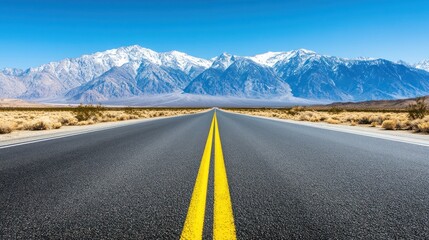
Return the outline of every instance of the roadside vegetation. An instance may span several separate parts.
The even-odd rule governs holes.
[[[127,108],[104,107],[100,105],[80,105],[75,107],[27,108],[0,108],[0,134],[5,134],[21,130],[29,130],[33,131],[54,129],[58,129],[64,126],[72,126],[89,125],[104,122],[111,122],[128,120],[133,119],[137,119],[170,116],[195,113],[204,109],[190,108],[139,108],[125,107]]]
[[[270,117],[300,121],[319,122],[323,122],[331,124],[340,124],[354,126],[360,126],[377,127],[389,130],[407,130],[419,133],[429,133],[429,116],[427,104],[425,102],[423,98],[417,98],[415,103],[410,105],[405,109],[376,110],[366,109],[343,109],[334,107],[327,109],[313,109],[309,107],[277,108],[231,108],[226,110],[239,113],[259,116]]]

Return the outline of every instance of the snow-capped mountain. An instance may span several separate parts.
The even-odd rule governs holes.
[[[26,90],[26,88],[23,82],[17,77],[13,75],[6,74],[1,71],[0,74],[0,98],[14,98],[23,94]]]
[[[135,79],[137,74],[137,70],[141,63],[134,61],[130,62],[126,63],[119,67],[115,66],[100,76],[86,83],[67,92],[66,97],[75,101],[88,102],[93,102],[104,101],[115,98],[126,98],[141,94],[141,91],[137,87]]]
[[[235,56],[231,54],[227,53],[222,53],[221,55],[211,59],[212,61],[212,63],[211,68],[216,69],[222,70],[226,70],[233,62],[237,60],[238,56]]]
[[[205,68],[195,65],[195,61],[187,63],[183,61],[177,63],[177,59],[171,58],[172,62],[165,61],[165,62],[149,60],[133,61],[127,63],[119,67],[114,67],[109,70],[100,76],[80,86],[69,91],[65,96],[76,101],[84,101],[88,102],[99,101],[145,95],[152,95],[170,93],[180,91],[192,80],[192,76],[200,74]],[[171,55],[166,57],[172,57]]]
[[[294,96],[315,99],[325,99],[337,101],[358,101],[372,99],[390,99],[410,97],[428,94],[429,88],[429,74],[404,65],[381,59],[345,59],[336,57],[320,55],[312,52],[297,51],[283,60],[277,62],[273,67],[276,73],[291,86]]]
[[[78,58],[69,59],[65,59],[61,61],[48,63],[35,68],[30,68],[24,71],[15,69],[5,69],[1,72],[12,80],[14,76],[19,79],[21,83],[25,85],[25,92],[13,91],[9,95],[20,98],[30,99],[45,98],[63,96],[69,91],[74,88],[80,87],[109,71],[113,68],[122,66],[130,62],[141,63],[144,61],[153,64],[154,66],[167,67],[182,72],[191,78],[197,75],[211,65],[211,61],[190,56],[184,53],[176,51],[160,53],[136,45],[99,52],[89,55],[84,55]],[[4,88],[0,86],[0,91],[9,91]],[[132,64],[138,68],[141,64]],[[105,99],[111,96],[104,96]]]
[[[169,100],[173,94],[179,95],[183,93],[187,96],[203,95],[220,97],[227,96],[231,98],[274,99],[296,97],[304,99],[338,101],[350,101],[403,98],[429,94],[429,60],[412,66],[401,62],[396,63],[382,59],[365,58],[349,59],[323,55],[305,49],[301,49],[285,52],[269,52],[252,56],[240,56],[224,53],[210,60],[194,57],[178,51],[158,52],[135,45],[105,51],[50,63],[24,70],[9,68],[0,70],[0,98],[45,99],[54,99],[65,102],[99,102],[157,95],[169,94]]]
[[[412,66],[418,69],[421,69],[429,72],[429,60],[424,60]]]
[[[347,59],[321,55],[309,50],[300,49],[287,52],[270,52],[249,57],[240,57],[224,54],[214,59],[212,67],[193,80],[189,86],[183,90],[187,93],[215,95],[233,95],[251,97],[274,97],[278,95],[274,89],[285,92],[280,88],[263,81],[275,79],[280,79],[291,88],[293,96],[308,99],[320,99],[338,101],[353,101],[373,99],[393,99],[425,95],[429,93],[429,74],[401,64],[397,64],[386,60],[369,58]],[[232,75],[233,79],[228,78],[224,68],[217,66],[233,66],[235,62],[243,58],[270,69],[274,73],[263,77],[250,75],[242,70],[239,74]],[[223,85],[228,84],[230,88],[235,90],[240,89],[233,83],[250,76],[262,83],[253,86],[264,86],[260,89],[254,89],[250,91],[253,95],[244,91],[233,93]],[[268,93],[262,90],[266,86],[272,91]]]
[[[290,96],[290,89],[289,85],[278,77],[271,68],[259,64],[247,58],[238,58],[228,54],[221,54],[214,62],[211,68],[208,69],[195,78],[184,90],[185,93],[202,94],[206,94],[216,96],[230,96],[252,98],[270,98],[282,96]]]

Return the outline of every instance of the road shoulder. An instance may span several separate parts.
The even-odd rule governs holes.
[[[358,126],[336,125],[326,123],[318,122],[308,122],[291,120],[268,117],[258,116],[245,114],[241,114],[229,111],[224,111],[233,114],[244,115],[246,116],[275,121],[282,122],[311,127],[324,129],[334,131],[365,136],[406,143],[424,146],[429,147],[429,135],[412,133],[411,131],[396,131],[386,130],[379,128],[375,128],[363,126]]]
[[[15,146],[44,141],[71,136],[110,129],[120,127],[162,119],[178,117],[183,115],[175,115],[177,116],[159,117],[140,119],[136,119],[123,121],[113,122],[107,122],[99,123],[91,125],[75,126],[64,126],[60,129],[56,129],[36,131],[15,131],[8,134],[4,134],[0,135],[0,149]],[[199,114],[207,111],[203,111],[194,114]]]

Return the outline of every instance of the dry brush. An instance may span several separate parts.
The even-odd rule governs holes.
[[[55,129],[61,128],[63,126],[73,126],[88,125],[103,122],[111,122],[128,120],[178,115],[196,113],[203,109],[191,108],[133,108],[129,107],[125,108],[108,108],[98,105],[80,105],[76,107],[54,108],[0,108],[0,134],[5,134],[20,130],[29,130],[33,131]]]
[[[326,110],[314,110],[302,107],[295,107],[293,108],[258,108],[237,109],[231,108],[226,110],[239,113],[260,116],[301,121],[318,122],[323,122],[331,124],[340,124],[354,126],[361,125],[359,126],[378,127],[388,130],[410,130],[414,132],[429,133],[429,116],[426,114],[420,115],[420,118],[412,118],[407,110],[387,111],[379,111],[357,110],[350,111],[334,108]]]

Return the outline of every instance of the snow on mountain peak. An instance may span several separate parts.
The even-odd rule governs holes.
[[[119,67],[127,63],[147,61],[154,64],[180,70],[188,74],[193,74],[207,68],[211,65],[211,61],[209,60],[193,57],[181,52],[175,51],[159,53],[150,49],[144,48],[138,45],[130,45],[132,46],[127,46],[95,53],[84,55],[78,58],[69,58],[56,62],[52,62],[34,68],[30,68],[27,72],[34,73],[44,72],[52,74],[60,78],[67,78],[71,76],[79,76],[81,82],[86,82],[100,75],[113,67]]]
[[[408,62],[401,60],[399,60],[395,63],[409,67],[411,66]]]
[[[23,70],[15,68],[5,68],[1,70],[2,73],[6,75],[15,76],[16,76],[22,73],[23,71]]]
[[[363,56],[351,59],[349,60],[362,61],[373,61],[378,60],[377,58],[367,57],[361,57]]]
[[[301,48],[300,49],[293,51],[299,54],[316,54],[316,52],[314,52],[314,51]]]
[[[256,55],[248,58],[259,64],[268,66],[272,67],[273,66],[279,61],[281,61],[288,57],[286,52],[266,52],[268,53],[258,54]]]
[[[140,61],[144,60],[160,66],[165,66],[181,70],[187,73],[194,67],[207,68],[211,65],[211,61],[191,56],[185,53],[173,50],[168,52],[156,52],[150,49],[144,48],[138,45],[133,45],[131,46],[118,48],[94,54],[97,58],[105,58],[114,59],[114,66],[120,66],[131,61]]]
[[[417,63],[413,65],[415,68],[427,71],[429,72],[429,58],[428,60],[424,60]]]
[[[259,64],[267,66],[272,67],[279,62],[285,62],[289,61],[292,57],[299,57],[305,59],[309,58],[310,57],[318,56],[316,52],[310,50],[302,49],[297,49],[299,50],[295,50],[286,52],[270,52],[254,55],[256,56],[246,57],[248,58]]]
[[[126,63],[133,61],[140,61],[144,59],[151,61],[157,61],[157,52],[137,45],[133,45],[131,46],[121,47],[116,49],[106,50],[108,51],[99,52],[89,55],[84,55],[80,58],[96,61],[94,62],[101,64],[105,64],[113,66],[121,66]]]
[[[187,73],[188,73],[195,67],[207,69],[212,63],[210,60],[208,60],[191,56],[185,53],[177,51],[174,50],[174,51],[159,53],[158,57],[160,61],[159,60],[159,65],[162,65],[170,67],[175,69],[179,69]]]
[[[213,62],[211,66],[211,68],[219,69],[224,70],[226,69],[236,60],[237,56],[227,53],[223,53],[217,57],[213,58]]]
[[[429,93],[429,73],[416,70],[401,62],[405,67],[396,68],[392,62],[383,59],[363,58],[348,59],[324,55],[305,49],[300,49],[284,52],[268,52],[251,56],[240,56],[224,53],[210,60],[194,57],[180,51],[158,52],[136,45],[132,45],[86,55],[76,58],[69,58],[25,70],[11,69],[0,69],[0,93],[4,95],[23,98],[42,98],[71,96],[75,99],[97,99],[106,100],[112,98],[167,93],[183,90],[188,93],[201,94],[225,94],[229,96],[262,97],[289,95],[291,87],[294,96],[307,98],[339,100],[379,99],[400,96],[408,96],[423,95]],[[429,71],[429,59],[416,64],[413,67]],[[410,85],[401,79],[416,80]],[[353,85],[355,90],[350,90],[350,81]],[[391,90],[392,85],[398,86]]]

